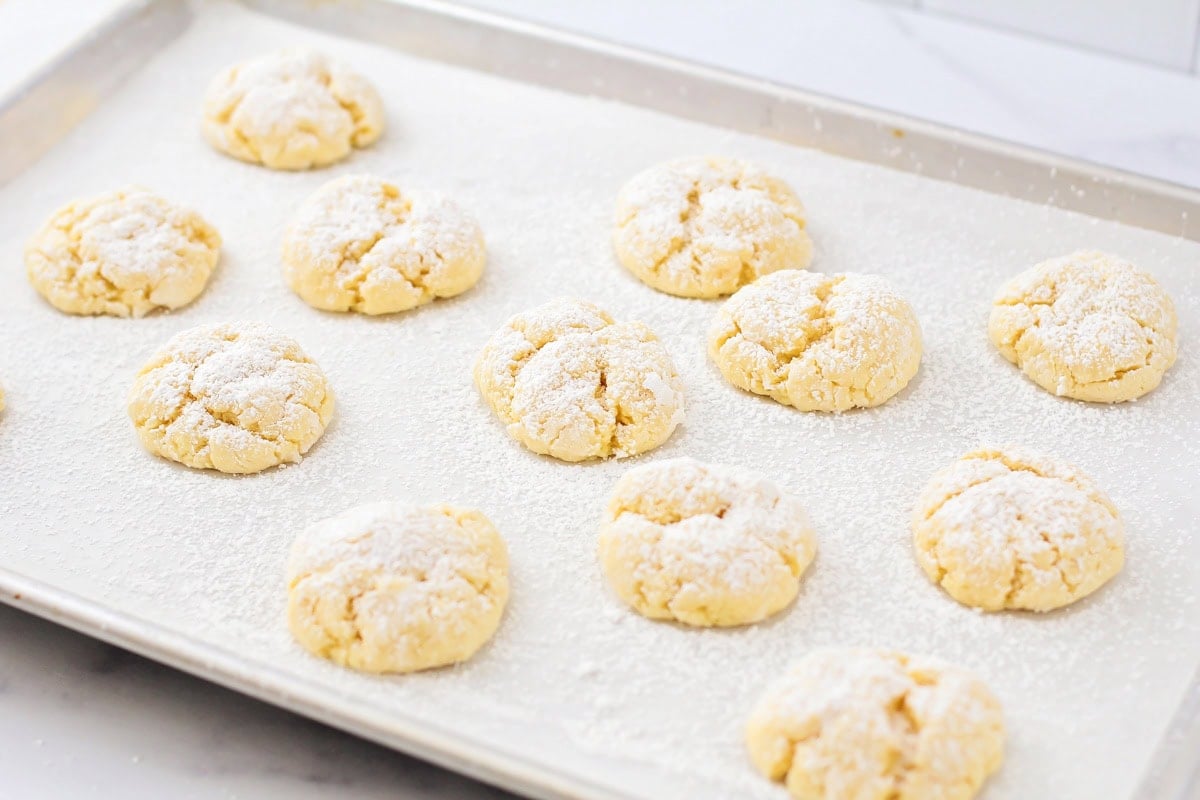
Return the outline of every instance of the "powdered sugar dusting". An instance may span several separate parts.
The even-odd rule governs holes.
[[[300,47],[267,53],[223,69],[210,82],[204,98],[203,132],[216,147],[238,158],[284,169],[301,169],[327,164],[342,158],[354,147],[364,147],[379,138],[384,124],[382,104],[375,88],[342,62]]]
[[[140,187],[133,186],[73,202],[56,212],[28,242],[24,259],[31,283],[55,306],[70,313],[142,316],[155,308],[178,308],[192,301],[202,291],[217,262],[221,238],[197,213],[176,205]]]
[[[618,322],[594,304],[561,298],[512,317],[489,339],[475,366],[475,380],[483,396],[514,437],[535,451],[573,462],[591,458],[630,456],[657,447],[671,434],[684,415],[683,391],[673,362],[652,331],[640,322]]]
[[[617,200],[614,240],[621,262],[650,285],[676,295],[710,297],[729,293],[760,276],[784,268],[805,268],[812,259],[812,244],[805,230],[804,208],[790,187],[756,165],[732,159],[710,157],[676,160],[638,172],[620,191]]]
[[[292,544],[288,568],[289,626],[299,641],[316,653],[340,663],[375,672],[410,671],[469,659],[495,630],[508,595],[506,551],[492,524],[477,512],[444,505],[420,506],[381,502],[353,508],[309,526]]]
[[[315,307],[338,311],[353,310],[374,314],[406,310],[436,298],[457,295],[474,285],[482,273],[485,259],[483,236],[477,222],[449,198],[432,192],[402,190],[390,181],[371,175],[350,175],[330,181],[309,197],[284,233],[283,264],[285,277],[294,290]]]
[[[986,776],[1001,766],[1004,728],[999,701],[975,675],[932,658],[883,651],[847,649],[815,651],[772,685],[756,707],[748,727],[749,751],[762,772],[793,787],[821,787],[829,797],[970,798]]]
[[[128,395],[129,415],[148,449],[189,466],[233,472],[253,472],[284,461],[297,461],[321,435],[333,409],[333,395],[320,368],[290,338],[261,323],[247,322],[200,326],[174,335],[139,373]]]
[[[992,339],[1006,356],[1024,369],[1037,382],[1054,393],[1090,400],[1124,400],[1151,390],[1177,357],[1177,318],[1170,297],[1150,275],[1124,259],[1096,251],[1083,251],[1046,261],[1014,277],[998,291],[989,324]]]
[[[1017,448],[973,451],[936,474],[918,499],[913,515],[916,555],[928,575],[961,602],[991,610],[1017,608],[1045,611],[1065,605],[1099,588],[1122,568],[1124,532],[1118,511],[1088,477],[1067,464]]]
[[[921,329],[911,306],[887,280],[877,275],[812,273],[790,270],[769,275],[741,290],[721,307],[709,329],[709,349],[714,361],[734,385],[806,410],[838,411],[881,404],[905,386],[917,370],[921,355]]]
[[[780,799],[785,793],[753,770],[744,752],[743,723],[764,686],[817,646],[885,647],[937,656],[978,673],[1004,705],[1009,738],[1005,767],[985,786],[984,800],[1129,798],[1200,659],[1200,542],[1195,535],[1200,379],[1200,245],[592,99],[543,91],[270,22],[238,8],[204,3],[196,24],[40,163],[1,191],[0,257],[17,264],[28,233],[69,197],[137,181],[202,211],[226,239],[224,262],[201,301],[180,312],[137,320],[66,318],[40,301],[18,270],[0,270],[0,374],[9,402],[0,423],[0,564],[127,613],[186,632],[209,645],[326,687],[330,704],[413,720],[416,726],[571,773],[630,797]],[[677,299],[649,289],[613,260],[612,201],[626,180],[647,165],[696,152],[723,152],[768,164],[803,193],[819,271],[883,274],[911,302],[921,322],[926,354],[910,386],[878,408],[833,415],[802,413],[730,387],[707,360],[703,338],[719,304]],[[325,663],[297,647],[285,627],[287,550],[298,531],[345,508],[386,499],[478,507],[510,545],[512,597],[494,640],[464,666],[397,678],[365,676]],[[612,598],[594,554],[601,514],[617,479],[634,464],[683,455],[753,469],[804,503],[820,543],[794,604],[769,621],[738,629],[699,630],[643,619]],[[1075,463],[1109,494],[1126,521],[1127,565],[1107,586],[1066,610],[1045,615],[981,614],[957,604],[925,578],[913,557],[908,514],[934,472],[984,441],[1023,443]],[[594,302],[620,320],[641,320],[657,334],[679,371],[688,418],[660,448],[635,460],[566,464],[533,454],[508,438],[472,383],[471,367],[486,341],[509,317],[565,293]],[[339,407],[326,433],[300,464],[239,479],[185,469],[143,452],[125,415],[124,395],[146,358],[180,329],[237,319],[263,319],[298,342],[329,376]],[[393,176],[398,185],[438,186],[476,213],[489,239],[489,267],[475,291],[387,319],[317,312],[292,295],[278,275],[280,235],[303,199],[333,176],[351,172]],[[1154,274],[1178,305],[1182,351],[1160,387],[1133,403],[1098,406],[1058,398],[1024,379],[989,343],[985,327],[995,288],[1030,264],[1083,247],[1119,253]],[[311,46],[349,60],[384,92],[398,131],[331,172],[285,173],[254,168],[217,154],[194,131],[195,108],[212,73],[283,42]]]
[[[695,625],[731,625],[755,622],[783,608],[796,594],[799,578],[814,557],[815,542],[810,523],[799,501],[750,471],[679,458],[655,462],[631,469],[617,483],[601,524],[599,542],[601,563],[616,593],[648,617],[675,619]]]

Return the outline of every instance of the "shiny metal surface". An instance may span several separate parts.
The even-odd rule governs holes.
[[[7,98],[0,98],[0,185],[4,184],[45,153],[142,64],[187,28],[192,16],[186,0],[137,0],[120,8],[71,49],[62,54]]]

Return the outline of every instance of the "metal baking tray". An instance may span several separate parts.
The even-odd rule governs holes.
[[[318,29],[395,48],[415,56],[572,93],[596,96],[757,136],[1165,233],[1200,242],[1200,192],[754,79],[432,0],[352,0],[314,3],[309,0],[245,0],[254,10]],[[611,798],[621,796],[555,765],[503,755],[483,742],[456,737],[453,726],[431,727],[362,705],[334,705],[321,686],[206,643],[0,566],[0,601],[274,704],[500,786],[541,798]],[[0,187],[45,154],[147,60],[186,29],[203,7],[183,0],[141,0],[129,3],[0,104]],[[1200,673],[1196,674],[1135,795],[1138,800],[1192,800],[1200,795]]]

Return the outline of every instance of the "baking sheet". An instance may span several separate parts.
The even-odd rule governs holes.
[[[1200,541],[1194,538],[1199,370],[1188,349],[1200,327],[1197,244],[609,103],[507,82],[286,25],[231,6],[213,3],[185,33],[35,166],[0,191],[0,373],[10,407],[0,419],[0,565],[144,627],[191,665],[220,667],[342,725],[357,718],[366,733],[391,732],[394,741],[546,796],[781,797],[744,760],[740,734],[743,717],[764,683],[802,653],[817,645],[883,645],[934,653],[978,670],[1004,700],[1010,728],[1008,763],[984,793],[987,799],[1130,797],[1200,661]],[[806,200],[818,253],[814,269],[881,272],[906,292],[921,318],[927,346],[922,371],[909,389],[880,409],[834,417],[802,414],[733,390],[704,359],[703,335],[716,304],[657,295],[616,266],[607,242],[612,197],[632,172],[666,157],[724,152],[772,163]],[[307,522],[352,504],[389,498],[474,504],[495,520],[512,549],[513,600],[497,638],[467,666],[404,678],[363,677],[311,659],[291,643],[282,622],[287,544]],[[767,624],[731,631],[697,631],[641,620],[622,609],[604,588],[593,554],[597,520],[612,481],[633,463],[684,454],[754,467],[789,486],[807,502],[819,535],[819,554],[794,608]],[[960,608],[927,583],[910,557],[906,519],[912,499],[933,470],[982,441],[1016,441],[1067,457],[1094,475],[1126,514],[1129,565],[1108,589],[1058,615],[983,615]],[[564,292],[596,301],[619,317],[650,323],[671,349],[689,390],[689,420],[662,449],[626,462],[571,466],[531,455],[510,441],[476,396],[468,372],[478,348],[506,316]],[[140,363],[174,331],[207,321],[265,319],[295,336],[328,373],[340,402],[328,434],[301,464],[242,479],[189,471],[142,453],[123,413],[123,396]],[[322,314],[292,296],[278,274],[281,228],[306,194],[333,176],[376,171],[404,184],[446,190],[478,214],[489,242],[489,268],[480,286],[462,297],[385,320]],[[1161,389],[1138,402],[1108,409],[1053,398],[1026,381],[987,346],[984,328],[989,298],[1001,280],[1039,259],[1079,247],[1110,248],[1158,274],[1179,305],[1183,351]],[[61,202],[130,182],[141,183],[204,212],[226,238],[222,263],[206,294],[188,310],[138,321],[66,318],[44,304],[24,282],[20,251],[25,237]],[[354,62],[383,92],[391,126],[379,145],[323,172],[279,175],[212,153],[196,132],[199,100],[209,76],[225,64],[285,44],[311,44]]]

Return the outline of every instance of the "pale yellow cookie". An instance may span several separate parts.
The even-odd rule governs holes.
[[[338,178],[322,186],[307,200],[285,232],[282,254],[283,273],[289,286],[311,306],[324,310],[384,314],[407,310],[439,298],[454,296],[474,286],[484,270],[485,248],[482,233],[476,221],[449,199],[431,194],[404,191],[380,178],[364,174]]]
[[[489,340],[475,365],[474,378],[482,396],[506,427],[510,435],[533,451],[572,462],[595,458],[629,456],[655,448],[667,440],[684,416],[682,383],[667,351],[649,328],[638,322],[618,322],[592,303],[561,298],[510,318]]]
[[[757,622],[783,609],[797,596],[801,576],[815,556],[815,537],[802,504],[769,481],[745,469],[703,463],[688,457],[641,465],[625,473],[615,486],[604,515],[599,538],[599,560],[611,587],[622,600],[647,617],[674,620],[696,626],[731,626]]]
[[[203,291],[218,260],[222,238],[200,215],[139,187],[130,187],[68,204],[56,211],[26,245],[25,262],[29,282],[54,308],[76,315],[142,316],[155,309],[177,309],[193,301]]]
[[[296,640],[312,653],[343,665],[370,672],[411,672],[468,660],[491,638],[499,625],[508,596],[508,559],[505,544],[492,523],[481,512],[444,505],[420,506],[384,502],[359,506],[308,527],[293,543],[288,568],[288,625]]]
[[[1119,572],[1124,562],[1123,525],[1116,508],[1092,480],[1071,465],[1016,448],[972,451],[936,474],[920,495],[912,516],[915,555],[927,575],[961,603],[986,610],[1022,609],[1042,612],[1065,606],[1093,592]]]
[[[296,462],[320,438],[333,414],[334,396],[325,375],[294,340],[261,323],[241,322],[196,327],[174,335],[140,371],[127,397],[128,413],[142,442],[150,452],[194,468],[213,469],[229,473],[254,473],[285,462]]]
[[[917,372],[922,354],[921,329],[912,307],[883,277],[848,273],[828,275],[788,269],[766,276],[739,291],[722,305],[708,332],[709,355],[730,384],[806,411],[839,411],[882,404],[904,388]]]
[[[756,165],[733,159],[711,157],[676,160],[655,166],[633,177],[618,194],[613,242],[619,261],[643,282],[660,291],[684,297],[710,298],[730,294],[764,274],[784,269],[805,269],[812,261],[812,243],[807,233],[804,207],[788,185]]]
[[[364,148],[379,139],[384,127],[383,103],[373,85],[342,62],[310,50],[294,49],[272,53],[226,68],[213,79],[204,98],[202,130],[209,143],[218,150],[239,159],[277,169],[298,170],[324,166],[346,158],[354,148]]]
[[[811,652],[767,688],[750,716],[746,731],[749,754],[756,767],[769,778],[784,782],[793,798],[806,800],[970,800],[1003,762],[1005,732],[1001,706],[986,684],[966,670],[929,657],[871,649],[830,649]]]
[[[1002,354],[1041,387],[1057,395],[1093,402],[1113,403],[1136,399],[1157,387],[1177,356],[1177,318],[1172,300],[1152,276],[1122,258],[1094,251],[1084,251],[1046,261],[1014,277],[996,294],[989,321],[989,338]]]

